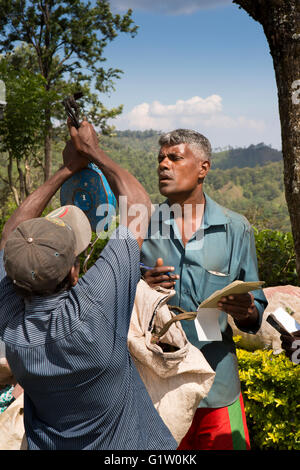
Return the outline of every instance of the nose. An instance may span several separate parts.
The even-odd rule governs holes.
[[[171,163],[169,158],[166,156],[160,160],[159,163],[159,170],[161,170],[165,169],[170,168],[170,163]]]

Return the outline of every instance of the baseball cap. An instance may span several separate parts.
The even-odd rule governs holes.
[[[30,219],[21,223],[9,236],[4,249],[4,263],[7,274],[14,284],[33,293],[41,293],[52,290],[66,277],[74,263],[77,256],[87,248],[91,240],[92,233],[90,224],[88,219],[80,208],[70,205],[61,207],[51,212],[45,217]]]

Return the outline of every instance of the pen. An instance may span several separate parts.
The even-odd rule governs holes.
[[[142,269],[149,270],[154,269],[154,267],[150,267],[145,265],[145,264],[140,262],[140,268]],[[164,274],[168,275],[169,277],[172,275],[170,274],[172,273],[168,272]]]

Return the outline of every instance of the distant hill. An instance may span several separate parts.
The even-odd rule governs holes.
[[[233,148],[226,151],[215,153],[213,154],[212,167],[222,169],[227,169],[235,167],[242,168],[249,167],[247,168],[252,168],[258,165],[261,166],[265,165],[271,162],[277,162],[282,161],[282,152],[272,148],[273,147],[268,146],[263,143],[260,143],[256,145],[251,145],[246,148]]]
[[[267,228],[285,231],[290,231],[290,222],[284,194],[283,173],[283,164],[281,152],[261,143],[244,148],[231,148],[217,152],[213,151],[212,165],[211,169],[205,180],[204,187],[205,192],[219,203],[246,216],[251,223],[259,228]],[[122,166],[130,171],[141,183],[146,189],[153,203],[163,202],[164,197],[160,195],[158,188],[157,165],[157,157],[159,148],[158,140],[161,133],[153,130],[147,131],[129,131],[117,132],[116,136],[111,138],[107,137],[102,138],[102,146],[110,156]]]
[[[231,148],[213,152],[212,164],[212,168],[227,169],[235,167],[240,168],[252,168],[258,165],[260,166],[265,165],[271,162],[277,162],[282,161],[282,152],[263,143],[259,143],[255,145],[253,144],[246,148]],[[129,147],[136,150],[142,150],[158,152],[159,148],[158,141],[161,132],[151,129],[144,131],[133,131],[129,130],[123,131],[116,131],[116,137],[110,138],[111,144],[118,141],[118,146]]]

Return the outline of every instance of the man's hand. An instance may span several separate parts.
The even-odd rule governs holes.
[[[94,128],[91,124],[84,120],[81,124],[79,129],[76,129],[71,123],[70,119],[68,119],[68,125],[71,138],[75,148],[80,154],[90,160],[90,158],[96,155],[99,148],[99,144],[97,135]]]
[[[224,312],[228,313],[233,317],[237,326],[248,327],[257,323],[259,315],[256,307],[254,301],[254,296],[250,292],[245,294],[239,294],[231,295],[221,298],[218,304],[218,308]]]
[[[63,160],[65,167],[67,167],[70,171],[75,172],[79,171],[87,166],[89,162],[89,160],[79,153],[74,146],[75,145],[71,142],[73,141],[68,141],[63,151]]]
[[[280,337],[282,344],[281,344],[283,349],[284,349],[286,356],[295,363],[298,364],[300,363],[300,331],[292,332],[292,336],[288,335],[281,335]],[[298,349],[298,353],[297,355],[297,351]]]
[[[154,288],[160,286],[166,288],[173,289],[175,285],[177,279],[179,279],[179,275],[173,274],[167,275],[168,272],[174,271],[174,266],[163,266],[163,258],[157,258],[156,264],[154,268],[150,270],[146,270],[144,275],[144,279],[150,287]]]

